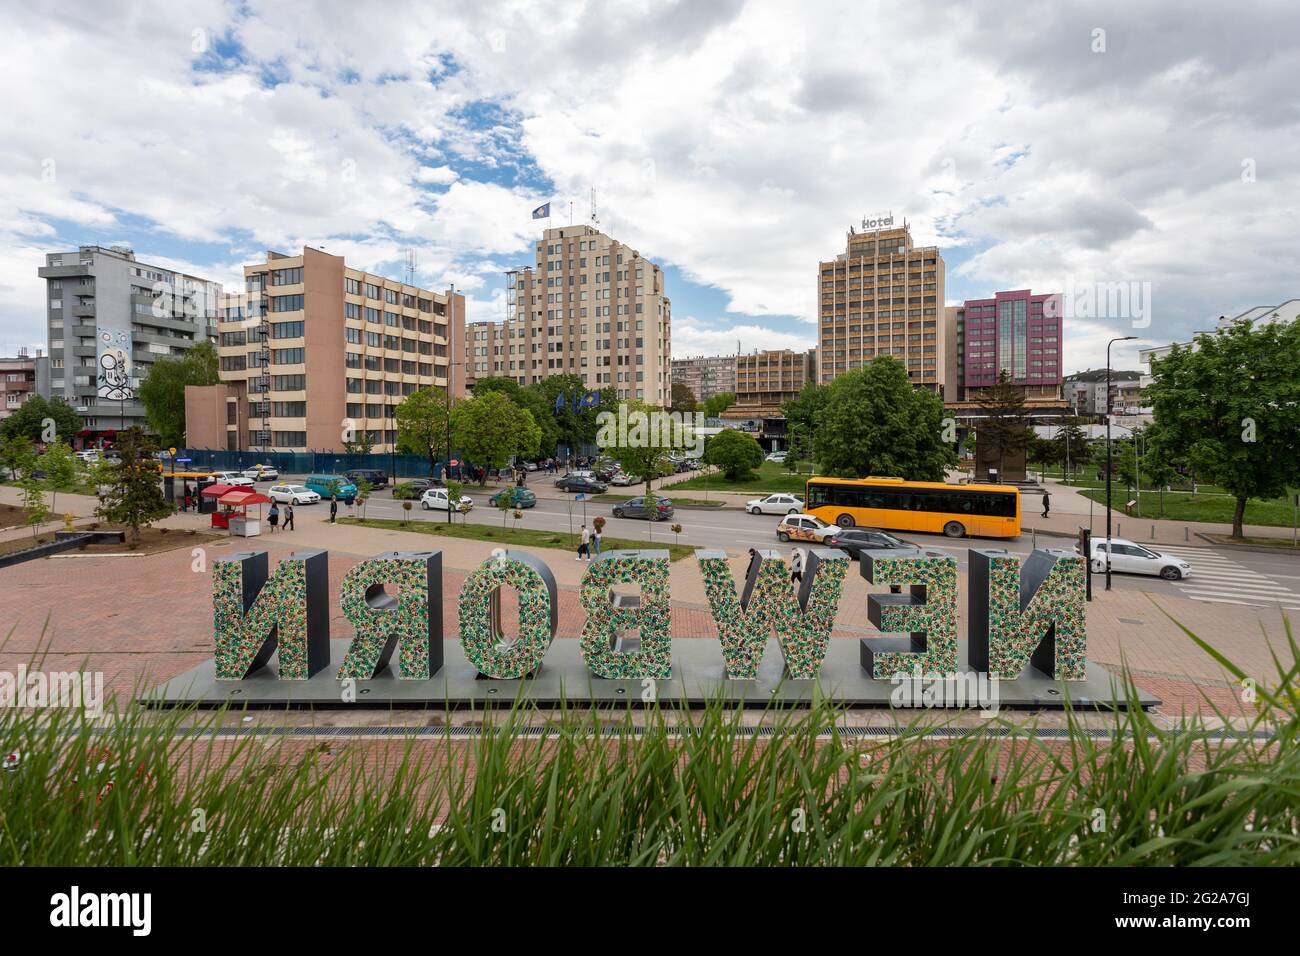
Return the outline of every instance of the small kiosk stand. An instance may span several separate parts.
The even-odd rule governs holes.
[[[228,530],[228,522],[230,515],[230,509],[221,507],[220,498],[224,495],[240,489],[235,486],[217,483],[203,488],[199,495],[199,512],[211,514],[211,527]]]
[[[261,505],[272,502],[269,497],[259,492],[244,488],[233,488],[217,498],[217,503],[222,507],[225,524],[231,535],[247,537],[260,535],[261,519]],[[250,505],[258,505],[256,517],[248,515],[247,509]],[[215,527],[218,514],[214,512],[213,521]]]

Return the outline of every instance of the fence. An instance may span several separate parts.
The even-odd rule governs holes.
[[[194,470],[241,471],[258,464],[272,466],[284,475],[338,474],[355,469],[376,469],[384,471],[390,478],[406,478],[429,477],[430,467],[427,457],[402,454],[355,454],[328,452],[279,452],[233,451],[222,449],[186,449],[178,452],[178,457],[192,459],[187,468]],[[439,462],[433,476],[441,478],[443,465]]]

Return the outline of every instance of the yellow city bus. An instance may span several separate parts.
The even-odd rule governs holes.
[[[954,485],[936,482],[917,482],[885,477],[846,479],[814,477],[806,483],[805,512],[844,528],[860,526],[962,537],[967,535],[1014,538],[1020,534],[1020,495],[1017,487],[1001,485]]]

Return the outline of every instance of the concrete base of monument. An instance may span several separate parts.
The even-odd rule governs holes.
[[[175,706],[338,709],[363,708],[469,708],[508,703],[516,698],[542,706],[624,703],[640,706],[645,703],[642,680],[605,680],[590,674],[575,639],[554,640],[536,677],[524,680],[484,680],[467,660],[459,640],[444,640],[444,666],[429,680],[400,680],[390,667],[374,679],[357,681],[350,701],[335,674],[349,642],[337,639],[331,641],[331,666],[306,681],[278,681],[274,655],[267,666],[243,681],[216,680],[211,660],[167,682],[139,699],[146,706]],[[805,706],[818,695],[849,707],[880,708],[910,702],[912,707],[965,707],[983,709],[994,706],[1022,709],[1059,709],[1068,701],[1081,708],[1126,708],[1130,705],[1120,681],[1100,665],[1088,663],[1086,681],[1058,682],[1029,669],[1017,679],[990,683],[966,672],[964,680],[933,685],[926,681],[895,681],[870,679],[859,664],[859,640],[832,639],[818,680],[782,680],[783,662],[775,639],[769,640],[758,678],[752,682],[725,679],[722,656],[715,640],[688,639],[673,641],[673,677],[656,682],[653,693],[663,707],[697,707],[720,697],[742,707]],[[1161,703],[1150,694],[1140,693],[1135,703],[1145,709]]]

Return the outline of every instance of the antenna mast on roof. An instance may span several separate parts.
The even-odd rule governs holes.
[[[407,285],[415,286],[416,262],[416,254],[413,249],[407,251],[405,255],[405,280]]]
[[[591,193],[591,222],[594,228],[599,228],[600,222],[598,216],[596,196],[596,189],[592,186]]]

